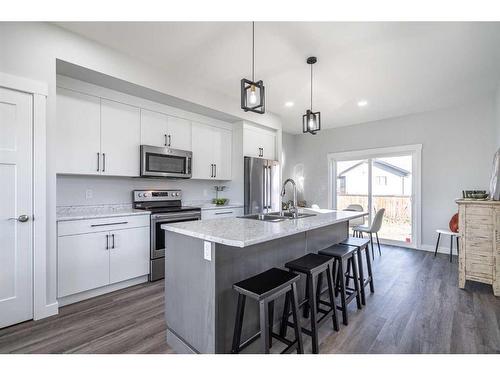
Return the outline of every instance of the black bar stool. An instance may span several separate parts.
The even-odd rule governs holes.
[[[361,295],[361,301],[363,305],[366,305],[365,292],[365,286],[370,285],[370,289],[371,293],[374,293],[374,286],[372,269],[371,260],[368,247],[370,240],[362,238],[354,237],[348,237],[347,239],[341,242],[341,244],[357,247],[357,256],[359,272],[359,280]],[[362,257],[362,251],[365,251],[365,257],[367,266],[367,270],[368,274],[366,278],[364,276],[364,271]],[[346,281],[348,287],[350,282]],[[347,271],[349,274],[349,267]]]
[[[356,299],[358,309],[361,309],[360,289],[358,281],[358,269],[356,259],[357,248],[355,247],[341,244],[335,244],[318,252],[320,255],[331,256],[334,260],[334,268],[336,271],[336,294],[340,292],[341,306],[337,306],[338,309],[342,311],[343,324],[348,325],[347,305],[354,299]],[[353,279],[354,285],[354,289],[350,288],[345,285],[344,278],[346,275]],[[348,274],[345,272],[343,264],[345,261],[348,265],[348,267],[351,267],[353,275]]]
[[[311,312],[311,329],[302,328],[302,332],[312,337],[312,351],[315,355],[319,352],[318,335],[318,328],[330,317],[332,317],[333,327],[338,332],[339,327],[334,296],[334,290],[332,277],[333,267],[333,258],[326,256],[310,253],[289,262],[285,264],[285,267],[292,271],[306,275],[306,298],[299,304],[299,308],[303,306],[306,308],[309,307]],[[318,277],[324,273],[325,271],[327,275],[327,279],[329,299],[328,301],[322,301],[317,297],[316,286],[316,281]],[[280,336],[284,338],[286,335],[288,326],[294,327],[295,325],[289,322],[289,307],[290,301],[287,295],[280,330]],[[321,308],[320,304],[328,306],[327,310]],[[321,318],[316,317],[318,312],[322,314]]]
[[[238,293],[238,301],[232,345],[232,353],[238,353],[261,336],[262,345],[261,349],[263,353],[268,354],[271,346],[273,337],[288,345],[281,353],[286,353],[296,348],[298,354],[303,353],[303,347],[300,322],[298,315],[298,303],[296,282],[300,279],[300,276],[292,272],[283,270],[276,268],[272,268],[268,270],[249,278],[234,284],[233,287]],[[295,329],[295,341],[290,341],[273,332],[274,308],[274,301],[284,293],[291,302]],[[241,334],[243,322],[245,304],[247,296],[259,302],[260,316],[260,331],[241,344]]]

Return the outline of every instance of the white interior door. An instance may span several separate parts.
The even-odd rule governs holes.
[[[33,315],[32,278],[32,106],[32,95],[0,88],[0,328],[31,319]]]

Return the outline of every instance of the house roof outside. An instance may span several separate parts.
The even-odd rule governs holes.
[[[398,176],[401,177],[407,177],[411,173],[405,169],[398,167],[386,162],[379,160],[374,160],[373,162],[374,166],[375,166],[383,170]],[[346,169],[337,175],[340,177],[352,170],[355,169],[364,164],[368,164],[366,160],[357,163]]]

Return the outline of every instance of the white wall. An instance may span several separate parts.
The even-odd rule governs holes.
[[[497,149],[500,148],[500,85],[499,85],[496,92],[495,103],[495,112],[496,116],[495,120],[496,120],[495,126],[496,134],[496,143]]]
[[[19,76],[42,81],[48,83],[49,93],[47,100],[47,247],[47,305],[56,301],[56,197],[55,149],[56,89],[56,58],[120,79],[214,109],[244,119],[275,128],[281,128],[281,123],[278,117],[272,114],[260,115],[242,112],[239,107],[239,101],[194,87],[184,85],[181,77],[176,77],[175,73],[152,67],[121,53],[50,24],[44,23],[15,23],[1,22],[0,27],[0,71]]]
[[[315,203],[323,207],[328,206],[328,168],[327,153],[422,143],[422,245],[432,246],[435,242],[435,228],[446,227],[452,215],[457,209],[454,199],[460,197],[462,189],[488,189],[491,163],[496,148],[495,107],[493,95],[488,95],[468,103],[451,108],[362,124],[321,131],[318,135],[295,135],[293,142],[290,135],[283,136],[283,146],[285,155],[294,155],[284,169],[283,178],[291,177],[296,179],[301,187],[300,196],[307,201],[308,205]]]

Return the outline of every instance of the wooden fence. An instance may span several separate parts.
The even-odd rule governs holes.
[[[385,219],[389,221],[402,223],[411,222],[411,196],[402,196],[388,195],[384,196],[376,195],[373,198],[373,208],[374,212],[381,208],[385,208]],[[361,204],[364,208],[368,206],[368,195],[360,195],[338,194],[337,197],[337,206],[339,210],[345,208],[350,204]]]

